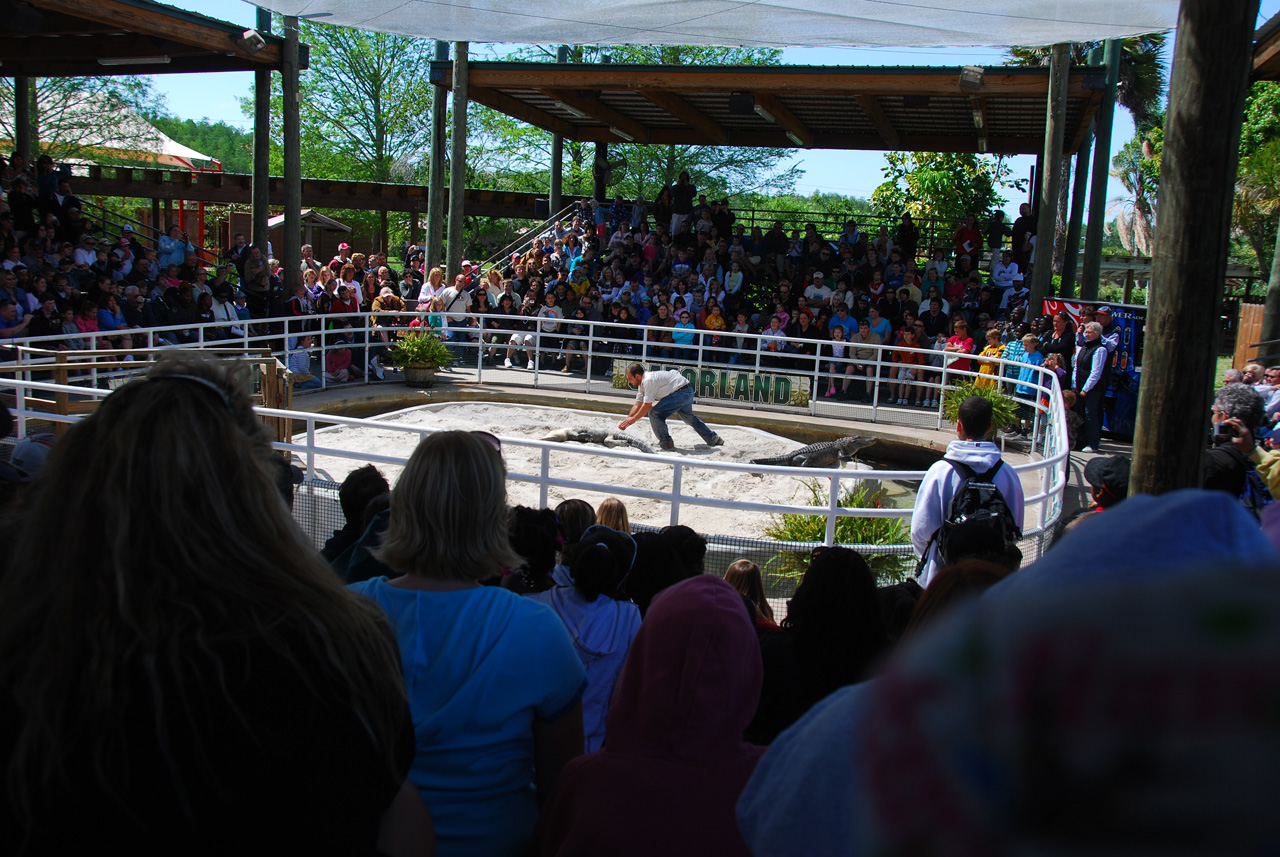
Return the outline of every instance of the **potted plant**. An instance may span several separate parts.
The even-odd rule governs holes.
[[[411,387],[431,387],[434,383],[436,371],[440,368],[448,367],[454,359],[452,354],[437,333],[431,331],[411,333],[399,340],[388,349],[388,359],[392,365],[403,370],[406,384]]]

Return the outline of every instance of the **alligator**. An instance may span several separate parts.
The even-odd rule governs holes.
[[[599,444],[609,448],[622,445],[630,446],[648,454],[655,454],[654,449],[646,443],[621,432],[578,427],[574,428],[558,429],[541,438],[544,441],[590,443]]]
[[[850,436],[831,441],[814,443],[785,454],[766,458],[752,459],[752,463],[770,465],[817,468],[836,468],[853,459],[859,451],[876,443],[876,438]]]

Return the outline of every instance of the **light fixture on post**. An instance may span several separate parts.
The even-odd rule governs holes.
[[[754,112],[764,120],[777,125],[776,120],[772,113],[761,104],[758,103],[754,105]]]
[[[162,65],[171,63],[171,57],[166,55],[156,55],[154,56],[134,56],[112,57],[101,57],[97,59],[98,64],[105,67],[116,66],[149,65]]]
[[[636,137],[616,127],[610,126],[609,131],[616,136],[628,142],[635,142]]]
[[[985,69],[980,66],[964,66],[961,70],[959,80],[959,87],[962,91],[975,92],[981,89],[983,85]]]
[[[264,37],[256,30],[252,29],[247,29],[238,37],[232,37],[232,41],[244,52],[248,54],[255,54],[265,49],[267,43]]]
[[[797,135],[793,132],[788,130],[786,133],[787,138],[800,147],[805,147],[804,141]]]
[[[577,118],[586,119],[590,118],[587,113],[577,108],[562,101],[553,101],[553,106]]]
[[[982,129],[983,125],[983,116],[982,111],[975,106],[972,111],[972,117],[975,128]]]

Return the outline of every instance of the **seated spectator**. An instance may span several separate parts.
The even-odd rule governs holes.
[[[549,796],[564,765],[583,750],[581,697],[587,677],[564,626],[549,608],[497,586],[480,585],[521,563],[500,523],[506,518],[506,470],[496,438],[484,432],[442,431],[426,436],[411,456],[392,493],[389,529],[374,555],[403,576],[392,579],[378,577],[350,587],[376,602],[384,610],[400,645],[403,674],[410,696],[417,750],[410,777],[431,812],[442,854],[518,855],[529,841],[541,804]]]
[[[0,847],[7,853],[239,853],[431,853],[429,822],[415,794],[402,788],[412,757],[411,726],[394,648],[378,610],[343,591],[291,517],[274,484],[269,435],[228,367],[203,358],[164,356],[145,378],[130,382],[102,401],[96,412],[69,428],[50,453],[14,527],[33,533],[55,520],[74,520],[83,538],[24,538],[11,545],[0,587],[0,671],[6,691],[3,741],[9,787],[0,808]],[[416,842],[379,838],[379,819],[385,831],[412,830]],[[138,515],[144,505],[163,515]]]
[[[861,555],[847,548],[816,548],[808,568],[788,605],[788,614],[781,624],[781,632],[763,639],[764,683],[759,707],[745,735],[756,744],[768,744],[819,701],[840,687],[864,680],[875,663],[888,651],[888,641],[879,609],[874,575]]]
[[[641,616],[635,604],[621,599],[618,588],[632,569],[636,551],[635,543],[629,535],[600,525],[592,525],[575,549],[570,569],[572,585],[529,594],[530,598],[551,607],[564,623],[586,671],[588,684],[582,700],[585,752],[595,752],[605,743],[606,719],[615,684],[629,648],[640,626]]]
[[[516,506],[509,510],[507,522],[508,538],[513,549],[522,559],[522,563],[503,575],[500,585],[518,594],[539,593],[550,589],[556,585],[551,575],[556,566],[560,540],[556,513],[550,509],[535,509],[523,506]]]
[[[560,503],[555,510],[560,548],[560,560],[551,574],[555,585],[572,586],[572,580],[568,568],[573,549],[581,538],[586,529],[596,523],[596,511],[588,502],[575,498],[570,498]]]
[[[351,471],[343,480],[339,488],[339,503],[345,522],[342,529],[334,531],[332,536],[327,540],[320,554],[327,561],[331,561],[358,539],[362,532],[361,519],[364,508],[373,498],[390,492],[390,486],[385,477],[372,463]]]
[[[754,615],[757,633],[761,635],[779,629],[773,610],[766,597],[760,570],[757,564],[747,559],[739,559],[728,566],[724,578],[745,598],[751,602],[751,610]]]
[[[603,501],[596,511],[596,523],[629,534],[631,530],[626,506],[622,501],[616,498],[610,497]]]
[[[1255,433],[1263,423],[1265,415],[1265,404],[1261,397],[1248,382],[1223,387],[1218,391],[1213,404],[1214,445],[1206,455],[1203,488],[1224,491],[1239,499],[1251,513],[1260,518],[1262,507],[1271,503],[1273,499],[1261,477],[1257,474],[1252,456],[1256,449]]]
[[[671,541],[654,532],[641,532],[634,535],[637,547],[636,559],[629,576],[620,588],[622,593],[631,599],[638,607],[643,618],[656,594],[689,577],[684,565]]]
[[[1278,694],[1273,628],[1280,622],[1280,586],[1276,555],[1252,519],[1229,498],[1202,491],[1177,491],[1157,497],[1134,497],[1109,512],[1091,518],[1026,571],[1015,574],[911,640],[878,679],[839,691],[813,710],[769,749],[737,807],[740,827],[754,854],[787,854],[801,841],[807,854],[938,854],[960,847],[972,854],[1257,853],[1276,837],[1271,797],[1280,786],[1280,752],[1269,707],[1258,702]],[[1213,714],[1201,717],[1179,701],[1202,700]],[[1223,675],[1256,676],[1256,681],[1222,682]],[[1164,533],[1161,539],[1132,539],[1133,533]]]
[[[656,598],[626,660],[608,715],[608,741],[603,749],[569,763],[539,823],[538,846],[546,855],[646,855],[748,857],[734,818],[733,807],[763,750],[744,743],[741,736],[759,697],[761,677],[759,646],[741,598],[729,584],[709,574],[677,584]]]

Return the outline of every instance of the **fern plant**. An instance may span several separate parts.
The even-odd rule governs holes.
[[[909,542],[907,527],[901,518],[841,517],[836,520],[835,541],[836,545],[902,545]],[[820,543],[825,540],[826,516],[784,513],[775,517],[765,529],[765,534],[776,541]],[[863,556],[881,584],[902,581],[913,566],[911,555],[867,553]],[[893,507],[878,483],[861,482],[855,489],[843,493],[839,500],[839,507],[847,509],[876,509]],[[809,550],[779,550],[766,564],[763,570],[766,575],[783,578],[800,578],[808,566]],[[814,479],[803,482],[808,495],[804,504],[817,508],[828,508],[829,496],[820,480]]]
[[[987,381],[988,385],[980,386],[970,379],[964,379],[947,388],[943,397],[943,417],[953,423],[957,421],[959,407],[968,398],[978,396],[990,400],[993,410],[993,426],[999,429],[1017,425],[1017,400],[999,391],[999,385]]]

